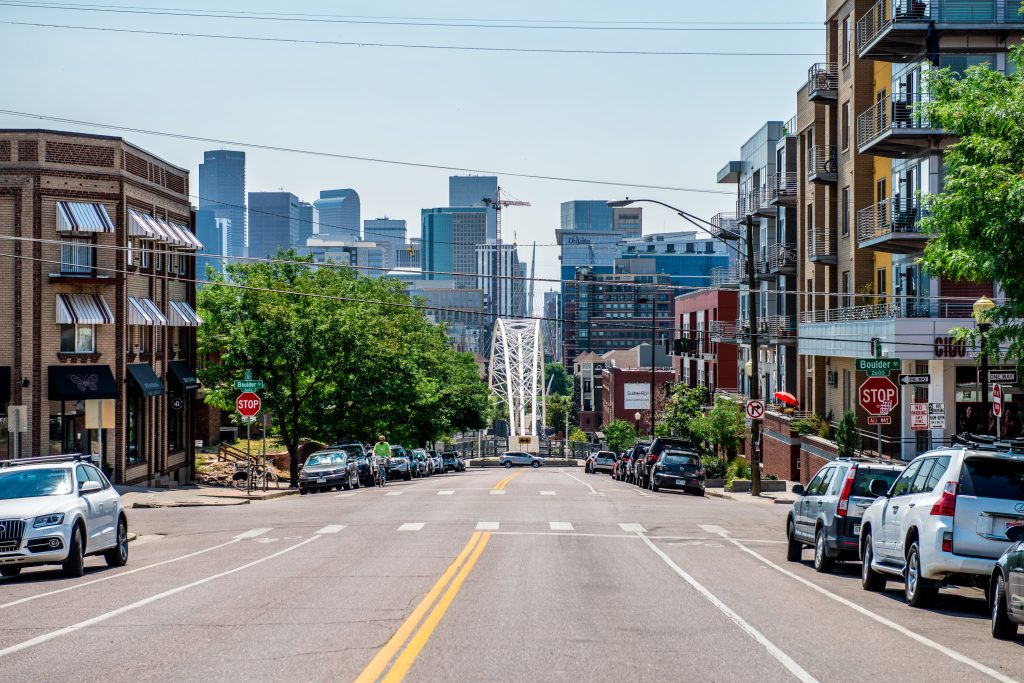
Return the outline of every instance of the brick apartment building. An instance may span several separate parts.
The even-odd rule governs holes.
[[[117,137],[39,130],[0,130],[0,251],[14,256],[0,257],[0,282],[5,283],[0,315],[0,407],[6,416],[6,404],[26,406],[28,426],[15,453],[12,442],[0,444],[0,458],[75,452],[102,453],[104,467],[116,483],[134,484],[172,478],[182,481],[193,476],[196,329],[202,322],[195,313],[195,251],[202,246],[194,236],[194,221],[189,199],[189,173]],[[95,419],[102,410],[107,429],[98,429]]]
[[[675,357],[674,361],[678,382],[693,387],[701,384],[713,391],[720,390],[736,393],[738,386],[738,348],[737,344],[738,292],[734,289],[710,289],[695,291],[675,298],[675,317],[679,338],[690,341],[693,345],[690,351]]]

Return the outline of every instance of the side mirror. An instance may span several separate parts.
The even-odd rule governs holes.
[[[1008,528],[1005,533],[1008,539],[1012,542],[1017,542],[1024,541],[1024,525],[1016,525]]]
[[[793,495],[804,495],[805,491],[805,486],[798,484],[793,486],[792,491]]]
[[[83,495],[99,491],[102,489],[102,485],[98,482],[94,481],[86,481],[81,483],[79,487],[79,491],[80,495]]]
[[[874,479],[870,482],[869,487],[870,492],[877,497],[888,497],[889,485],[885,480]]]

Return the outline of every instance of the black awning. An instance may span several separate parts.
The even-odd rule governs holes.
[[[128,364],[127,369],[133,386],[142,396],[146,397],[163,395],[165,391],[164,385],[147,362],[138,364]]]
[[[191,369],[186,361],[172,361],[168,363],[169,374],[176,379],[176,380],[184,390],[191,390],[198,389],[200,385],[197,379],[195,371]]]
[[[11,394],[11,368],[7,366],[0,366],[0,404],[6,404],[10,402]]]
[[[109,366],[103,365],[84,366],[80,365],[69,365],[65,366],[49,366],[48,371],[48,400],[118,399],[118,387]]]

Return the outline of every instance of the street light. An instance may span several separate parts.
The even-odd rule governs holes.
[[[638,410],[634,415],[635,420],[636,424],[636,429],[637,437],[639,437],[640,431],[640,424],[641,414]]]
[[[644,304],[650,301],[652,308],[651,360],[650,410],[650,417],[651,437],[653,441],[654,435],[655,405],[655,370],[656,366],[655,359],[656,334],[657,330],[656,323],[656,297],[653,290],[650,299],[646,297],[639,297],[635,300],[637,304]]]
[[[980,371],[981,375],[980,380],[982,400],[982,428],[985,434],[988,434],[989,416],[988,361],[988,355],[986,349],[986,337],[991,325],[989,321],[989,312],[997,306],[988,296],[982,296],[973,305],[972,310],[980,336],[981,364]]]

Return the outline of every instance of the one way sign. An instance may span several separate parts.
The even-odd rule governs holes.
[[[899,377],[899,384],[903,386],[908,385],[927,385],[931,383],[931,379],[929,374],[909,375],[901,374]]]

